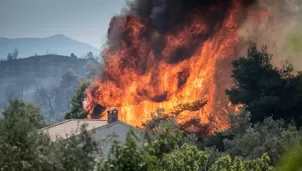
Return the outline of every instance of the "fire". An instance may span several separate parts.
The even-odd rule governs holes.
[[[238,109],[230,104],[224,92],[231,83],[230,74],[231,66],[230,62],[237,57],[236,50],[240,42],[237,32],[243,20],[246,16],[246,8],[240,0],[229,1],[231,6],[226,10],[223,4],[210,5],[206,11],[196,8],[189,11],[185,14],[183,22],[175,24],[167,30],[162,30],[153,25],[150,18],[130,13],[126,15],[112,18],[108,34],[108,46],[103,52],[105,59],[106,65],[100,77],[96,78],[86,92],[87,96],[85,109],[89,112],[89,118],[106,117],[106,110],[113,106],[119,110],[119,119],[132,125],[139,126],[151,118],[151,113],[160,108],[164,108],[167,114],[176,114],[178,123],[184,123],[193,118],[199,118],[202,125],[211,123],[211,127],[216,130],[221,129],[226,129],[228,125],[227,114],[230,110],[237,111]],[[220,15],[221,10],[225,12],[224,17],[217,22],[211,22],[211,16]]]

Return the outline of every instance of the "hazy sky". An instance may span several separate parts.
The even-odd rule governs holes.
[[[16,38],[25,37],[45,37],[57,34],[64,34],[69,37],[92,45],[99,48],[106,41],[106,32],[108,28],[108,24],[112,16],[120,13],[121,9],[125,5],[125,0],[0,0],[0,37]]]

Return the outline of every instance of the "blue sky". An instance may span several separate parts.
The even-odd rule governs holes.
[[[113,15],[119,14],[125,3],[125,0],[0,0],[0,37],[16,38],[31,37],[45,37],[57,34],[63,34],[74,39],[90,44],[96,47],[100,48],[106,39],[106,34],[108,27],[108,23]]]

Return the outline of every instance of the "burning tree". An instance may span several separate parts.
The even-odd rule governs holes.
[[[217,123],[212,125],[217,129],[224,129],[228,127],[227,116],[228,109],[234,109],[234,106],[230,105],[224,92],[231,83],[230,75],[231,69],[231,61],[237,57],[237,50],[241,45],[237,32],[248,16],[249,7],[254,4],[256,0],[164,0],[155,1],[145,0],[137,0],[128,4],[127,9],[123,14],[112,18],[108,32],[108,38],[107,45],[103,52],[105,59],[105,68],[101,75],[93,81],[92,85],[86,90],[87,98],[85,109],[90,113],[89,118],[98,117],[106,117],[106,108],[115,107],[120,111],[119,118],[129,124],[141,126],[143,122],[151,119],[150,113],[159,108],[164,108],[170,111],[175,110],[179,116],[176,121],[183,123],[197,117],[200,124],[207,124],[211,120]],[[207,104],[198,108],[198,102],[205,100]],[[186,110],[185,104],[196,104]]]

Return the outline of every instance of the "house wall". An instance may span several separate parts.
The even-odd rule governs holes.
[[[137,129],[131,127],[131,126],[119,122],[100,128],[93,130],[95,131],[93,135],[95,139],[96,140],[102,143],[101,146],[102,150],[106,155],[109,151],[112,145],[112,142],[115,140],[125,143],[127,134],[129,132],[131,128],[132,128],[135,134],[139,137],[143,136],[142,135],[142,132]],[[104,142],[105,139],[109,140],[106,142]]]

